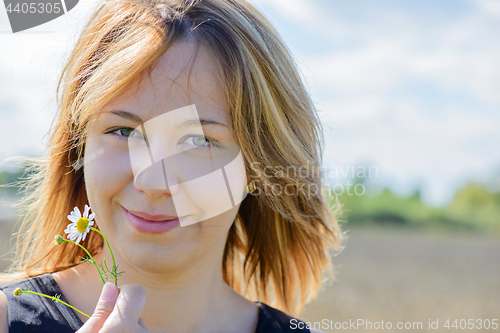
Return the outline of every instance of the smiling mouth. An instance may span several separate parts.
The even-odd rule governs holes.
[[[178,217],[166,215],[156,215],[144,214],[141,212],[138,213],[141,215],[136,215],[138,212],[133,213],[122,207],[125,213],[127,220],[133,228],[137,231],[141,233],[150,234],[162,234],[167,232],[177,227],[180,227],[180,222]]]
[[[127,210],[128,209],[126,209],[128,213],[129,213],[137,217],[150,222],[165,222],[175,220],[179,218],[176,216],[167,215],[161,214],[157,214],[155,215],[144,212]]]

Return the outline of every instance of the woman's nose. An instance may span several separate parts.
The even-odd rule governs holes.
[[[143,191],[151,197],[155,198],[164,194],[174,195],[179,190],[179,182],[177,177],[174,172],[167,172],[164,161],[163,159],[154,163],[145,169],[138,175],[134,178],[134,187],[138,190]]]

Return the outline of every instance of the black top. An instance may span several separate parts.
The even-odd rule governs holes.
[[[42,293],[51,296],[60,295],[61,300],[68,303],[55,280],[51,274],[47,273],[42,275],[17,281],[1,284],[0,289],[6,294],[8,301],[8,315],[9,333],[47,332],[56,333],[68,333],[77,331],[83,324],[83,323],[74,310],[60,303],[41,296],[24,294],[18,297],[13,295],[13,291],[17,288],[23,289],[28,288],[32,291]],[[256,302],[259,306],[259,313],[257,329],[255,333],[287,333],[295,332],[310,333],[310,329],[297,329],[297,323],[302,322],[299,320],[294,320],[293,324],[294,329],[291,328],[291,320],[296,319],[284,313],[261,302]]]

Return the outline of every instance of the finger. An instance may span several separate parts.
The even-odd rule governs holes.
[[[114,308],[108,320],[111,323],[125,322],[138,324],[146,302],[146,291],[142,286],[134,284],[127,285],[120,286],[120,291]]]
[[[93,314],[78,331],[78,333],[97,333],[102,327],[114,308],[117,297],[119,293],[119,289],[113,284],[108,281],[103,287],[99,300]]]

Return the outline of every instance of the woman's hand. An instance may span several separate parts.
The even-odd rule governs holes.
[[[146,328],[144,323],[140,317],[144,308],[146,297],[146,292],[142,286],[133,284],[121,286],[119,289],[113,284],[109,282],[104,285],[97,305],[92,315],[76,333],[107,333],[130,332],[145,333],[149,332]]]

